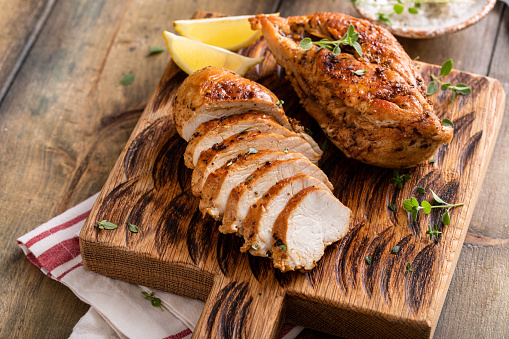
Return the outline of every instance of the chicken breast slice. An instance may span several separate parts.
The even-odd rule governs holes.
[[[347,156],[372,165],[393,168],[400,168],[416,166],[430,158],[441,145],[449,143],[453,135],[453,128],[442,125],[426,95],[423,79],[413,62],[389,31],[366,20],[359,19],[339,13],[318,13],[311,15],[284,18],[259,15],[250,19],[253,30],[261,29],[271,51],[279,65],[285,68],[288,78],[306,110],[317,122],[334,144]],[[326,39],[333,41],[341,39],[346,33],[350,25],[354,27],[362,55],[349,46],[341,45],[341,53],[335,56],[331,50],[313,45],[308,51],[298,47],[303,38],[310,37],[314,40]]]
[[[255,205],[259,198],[265,195],[269,189],[283,179],[288,178],[301,173],[316,177],[332,190],[332,185],[325,174],[314,164],[307,159],[293,159],[289,160],[274,161],[261,167],[254,172],[243,182],[235,187],[229,195],[222,223],[218,230],[223,233],[237,233],[243,236],[243,224],[251,206]]]
[[[286,137],[295,136],[303,137],[304,135],[293,132],[282,126],[270,115],[258,112],[250,112],[217,119],[201,124],[194,133],[186,148],[184,155],[185,165],[189,168],[193,169],[196,165],[201,152],[210,148],[215,144],[221,143],[226,139],[238,133],[249,130],[257,130],[261,132],[279,134]],[[321,155],[323,153],[314,140],[304,137],[304,138],[312,147],[314,151]]]
[[[195,131],[202,123],[223,117],[255,110],[271,115],[284,127],[291,130],[292,128],[283,110],[280,106],[278,98],[269,90],[262,85],[242,77],[231,71],[218,67],[207,67],[194,73],[186,78],[177,91],[173,104],[174,116],[177,131],[186,141],[190,140]]]
[[[203,214],[208,214],[217,219],[222,219],[228,198],[232,189],[245,180],[255,171],[262,166],[277,160],[286,160],[298,158],[308,160],[305,156],[299,153],[289,152],[288,153],[269,150],[261,150],[256,153],[250,153],[242,154],[233,159],[218,169],[209,174],[203,188],[199,207]]]
[[[276,220],[279,215],[283,210],[290,199],[303,189],[309,187],[318,187],[330,191],[328,187],[321,181],[314,177],[304,174],[297,174],[295,176],[281,180],[275,185],[270,188],[255,204],[251,206],[243,224],[243,236],[245,241],[241,251],[249,251],[253,255],[266,257],[268,252],[270,252],[273,242],[273,227]]]
[[[250,151],[255,152],[259,150],[272,150],[301,153],[314,163],[319,161],[320,155],[313,150],[309,143],[299,136],[287,137],[277,134],[272,134],[265,133],[255,130],[250,130],[235,135],[229,138],[207,150],[202,152],[200,156],[197,164],[192,174],[191,182],[192,192],[195,196],[200,196],[204,185],[210,173],[221,167],[240,154],[246,153]]]
[[[328,191],[318,187],[309,187],[302,190],[290,199],[284,209],[276,219],[273,230],[272,259],[275,268],[279,268],[283,272],[297,270],[311,270],[322,257],[327,246],[343,238],[350,229],[350,221],[351,211]]]

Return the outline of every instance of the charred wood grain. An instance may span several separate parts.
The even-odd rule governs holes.
[[[418,253],[412,262],[411,265],[413,271],[407,274],[405,282],[405,297],[408,308],[415,315],[423,306],[431,301],[430,299],[432,295],[433,283],[436,278],[435,271],[438,265],[437,258],[438,249],[432,244],[427,246]]]
[[[466,143],[466,144],[461,153],[458,164],[458,171],[460,175],[462,174],[467,166],[472,163],[472,158],[474,157],[475,149],[478,145],[481,138],[482,138],[483,132],[479,131],[469,139]]]
[[[187,191],[185,191],[173,199],[168,205],[160,217],[157,222],[157,229],[155,237],[155,243],[157,251],[161,257],[172,245],[185,240],[189,223],[193,218],[195,212],[198,208],[198,200]]]
[[[186,236],[188,253],[194,263],[197,264],[201,263],[204,259],[205,255],[209,253],[217,241],[217,230],[220,223],[209,216],[204,217],[200,211],[196,209],[189,223]]]
[[[240,259],[241,255],[248,255],[240,253],[240,247],[242,246],[243,240],[238,236],[231,234],[226,235],[224,234],[219,234],[216,251],[217,259],[219,267],[224,276],[228,276],[232,273],[231,270],[233,266],[237,264]]]
[[[369,265],[365,260],[363,267],[363,271],[362,278],[363,286],[368,298],[372,297],[373,292],[376,281],[378,281],[378,276],[380,271],[383,267],[383,262],[382,258],[387,254],[390,253],[390,249],[386,248],[391,239],[394,234],[394,229],[391,227],[387,228],[371,241],[371,242],[366,253],[371,257],[371,262]]]

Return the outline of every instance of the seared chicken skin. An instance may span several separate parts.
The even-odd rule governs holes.
[[[424,82],[413,62],[389,31],[370,22],[339,13],[318,13],[313,15],[284,18],[272,16],[259,15],[250,19],[253,30],[261,29],[271,51],[280,65],[285,68],[287,75],[306,110],[319,124],[331,141],[347,156],[372,165],[391,168],[403,168],[416,166],[433,156],[438,147],[451,141],[453,134],[452,127],[443,126],[434,112],[431,102],[426,98]],[[300,49],[299,44],[303,38],[308,37],[315,41],[325,38],[333,41],[341,39],[352,24],[359,35],[358,42],[362,49],[362,57],[350,46],[340,45],[342,52],[336,57],[332,52],[314,45],[308,50]],[[364,70],[365,75],[358,75],[354,72]]]

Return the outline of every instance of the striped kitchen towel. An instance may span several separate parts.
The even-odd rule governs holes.
[[[190,338],[204,305],[202,301],[192,299],[109,278],[87,270],[83,266],[79,245],[79,233],[98,195],[98,193],[83,202],[19,238],[18,243],[23,250],[27,258],[47,276],[62,283],[72,290],[77,297],[92,307],[74,328],[71,338],[166,338],[177,339]],[[294,338],[302,331],[302,327],[284,324],[279,337],[286,339]],[[154,292],[154,296],[160,299],[163,313],[159,307],[154,307],[144,297],[141,292]]]

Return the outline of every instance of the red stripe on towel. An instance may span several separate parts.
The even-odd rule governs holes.
[[[162,339],[180,339],[184,338],[192,333],[192,331],[188,328],[176,334],[168,336]]]
[[[79,239],[76,235],[75,237],[63,241],[59,243],[47,250],[37,257],[40,264],[50,272],[57,267],[71,260],[80,255]]]
[[[83,266],[83,263],[81,262],[77,264],[63,273],[58,277],[56,279],[60,281],[62,278],[75,269],[79,267]]]
[[[25,245],[29,248],[36,243],[52,234],[75,225],[81,221],[87,218],[90,213],[90,210],[62,224],[55,226],[48,230],[43,232],[29,240]]]

